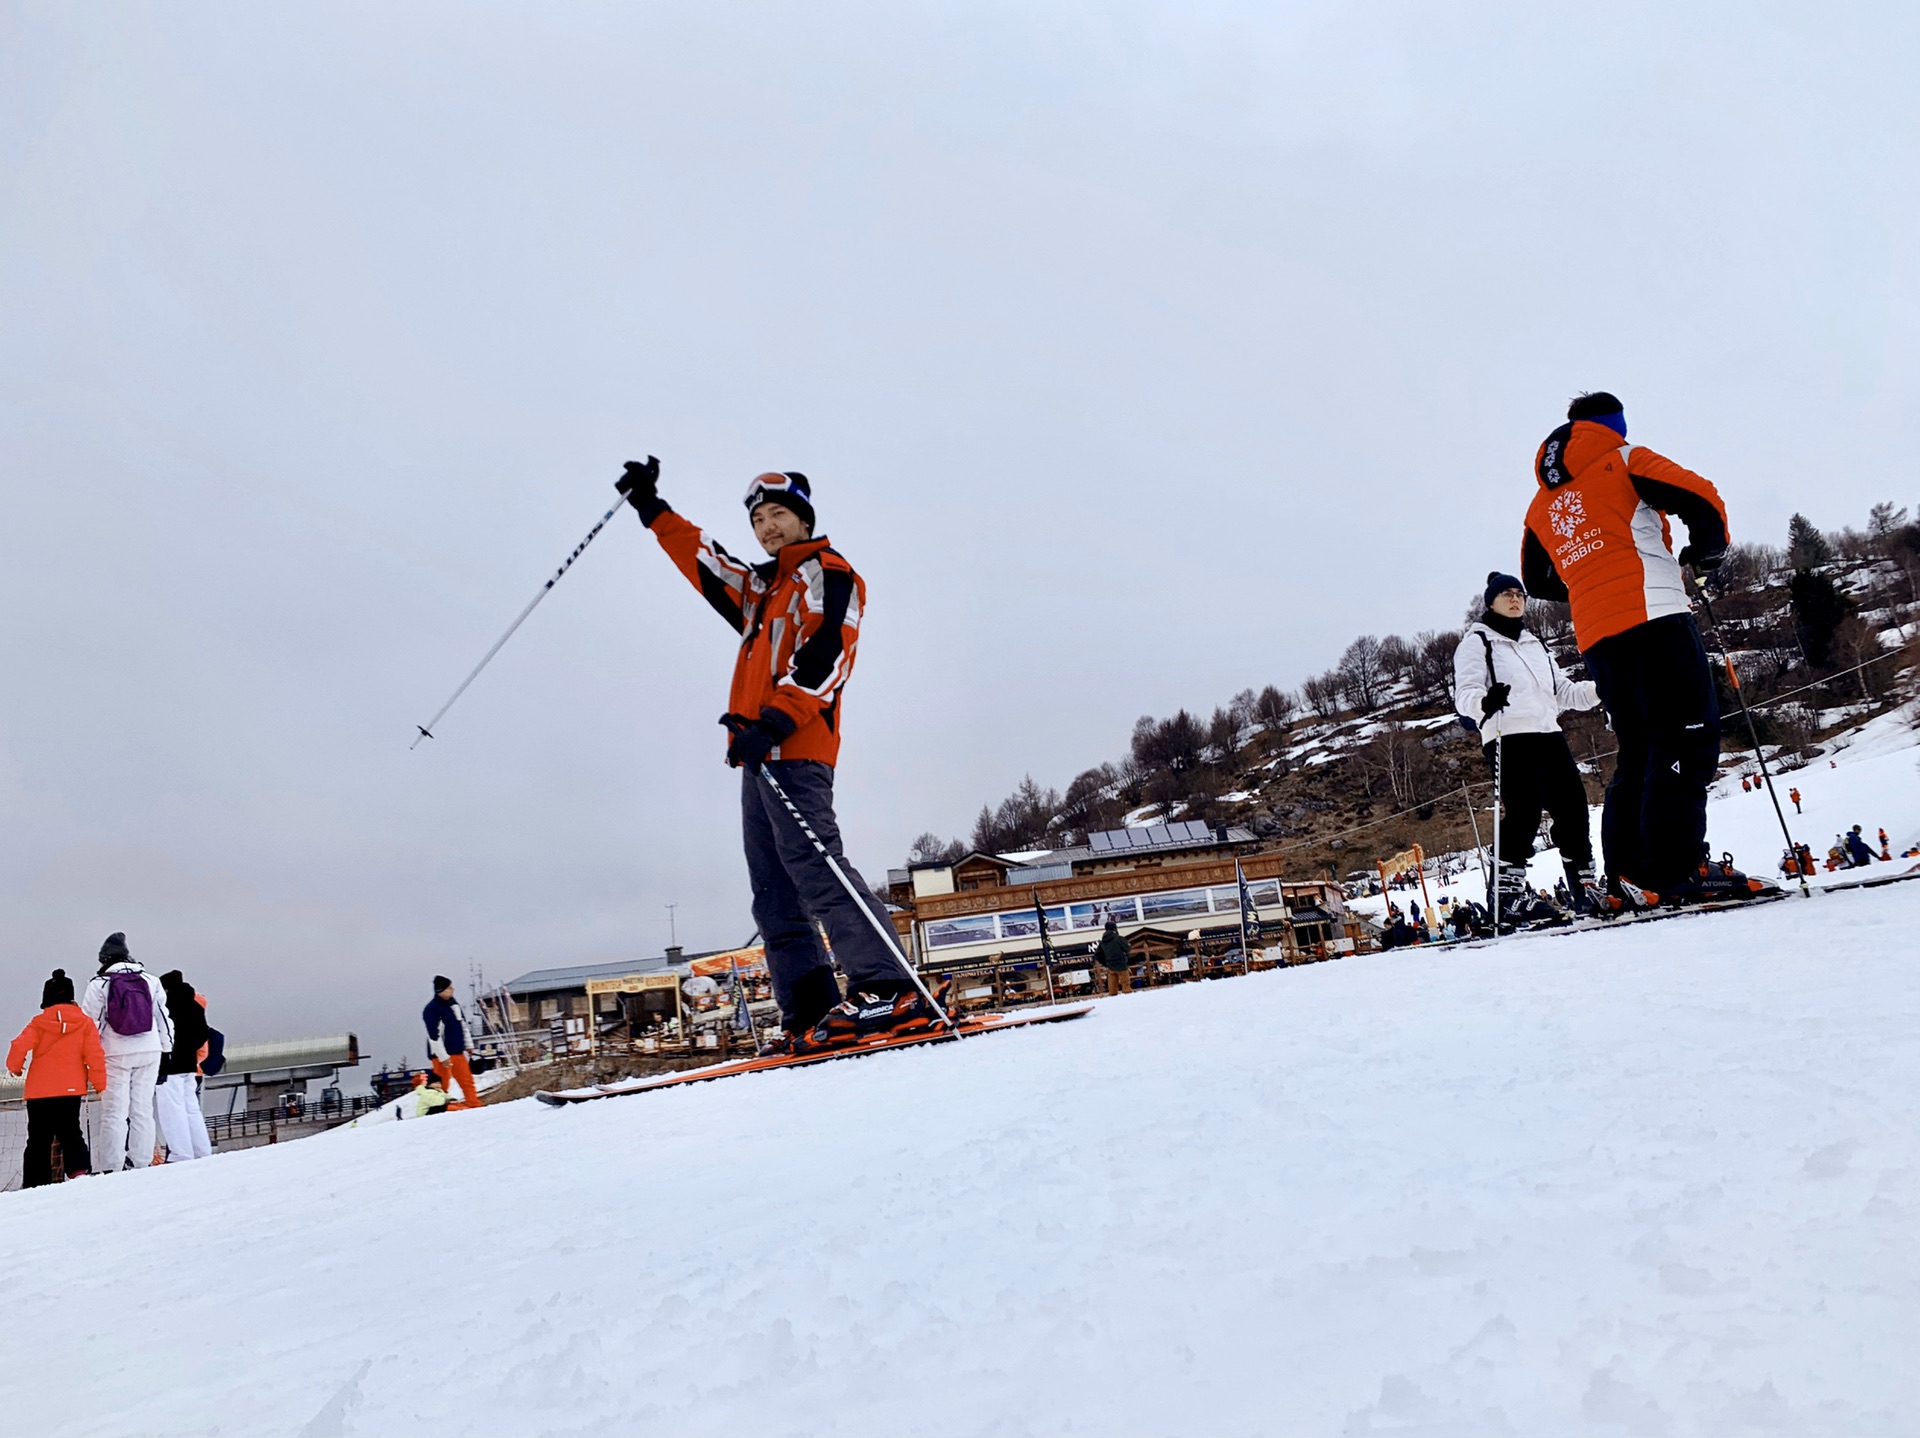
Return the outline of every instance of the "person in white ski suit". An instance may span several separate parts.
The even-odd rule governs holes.
[[[130,1157],[134,1167],[150,1166],[155,1150],[155,1089],[163,1054],[173,1047],[174,1035],[163,985],[130,955],[123,933],[113,933],[100,950],[100,972],[88,983],[79,1006],[98,1027],[109,1081],[102,1102],[102,1123],[93,1145],[94,1173],[111,1174],[121,1170]],[[112,980],[116,974],[137,975],[150,990],[152,1015],[145,1032],[122,1034],[107,1019]]]
[[[1502,815],[1497,892],[1503,919],[1519,920],[1545,917],[1527,885],[1526,867],[1532,853],[1543,810],[1551,817],[1553,839],[1565,863],[1568,890],[1581,910],[1589,907],[1588,891],[1595,883],[1588,800],[1584,785],[1559,722],[1561,712],[1598,707],[1598,690],[1592,681],[1568,679],[1542,641],[1524,625],[1526,595],[1519,579],[1496,571],[1487,577],[1482,618],[1468,626],[1456,650],[1454,662],[1454,706],[1461,725],[1479,737],[1490,769],[1494,768],[1498,740]]]

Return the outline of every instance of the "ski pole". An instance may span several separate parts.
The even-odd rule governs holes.
[[[622,498],[602,516],[489,650],[428,723],[417,727],[418,735],[409,746],[410,750],[418,747],[421,740],[434,737],[432,731],[459,698],[559,580],[568,570],[626,501]]]
[[[1750,737],[1761,773],[1790,855],[1794,856],[1796,870],[1802,868],[1798,861],[1799,851],[1792,838],[1757,731],[1734,665],[1717,624],[1706,587],[1690,568],[1687,572],[1692,581],[1695,594],[1699,597],[1715,647],[1720,650],[1728,677]],[[1805,873],[1798,874],[1800,890],[1803,896],[1810,896],[1811,891]]]
[[[914,967],[900,950],[898,939],[873,911],[783,788],[765,766],[757,767],[757,774],[781,803],[822,858],[854,903],[899,962],[907,975],[935,1013],[957,1038],[962,1037],[957,1025],[935,998]]]
[[[1491,869],[1493,877],[1493,891],[1490,906],[1493,918],[1494,938],[1500,937],[1500,896],[1503,860],[1500,855],[1503,800],[1503,732],[1495,738],[1494,783],[1493,850]]]

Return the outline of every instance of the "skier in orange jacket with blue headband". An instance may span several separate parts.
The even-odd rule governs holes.
[[[1604,911],[1749,897],[1770,887],[1707,857],[1705,800],[1719,759],[1720,717],[1716,691],[1685,587],[1683,568],[1705,573],[1719,567],[1730,541],[1725,505],[1711,482],[1647,448],[1629,443],[1622,403],[1604,391],[1573,399],[1566,423],[1550,433],[1535,456],[1537,491],[1526,516],[1521,574],[1529,595],[1570,603],[1577,642],[1620,745],[1601,826],[1607,876],[1592,897]],[[1669,516],[1677,516],[1688,529],[1688,543],[1674,555]]]

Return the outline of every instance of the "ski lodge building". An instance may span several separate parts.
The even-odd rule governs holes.
[[[1037,965],[1041,959],[1040,912],[1058,964],[1086,959],[1111,915],[1138,958],[1165,959],[1239,949],[1242,918],[1236,859],[1262,932],[1254,946],[1264,961],[1292,964],[1353,953],[1369,932],[1363,919],[1346,911],[1342,890],[1330,881],[1282,880],[1283,856],[1259,853],[1255,836],[1245,829],[1188,822],[1092,833],[1081,847],[1010,859],[977,851],[954,863],[922,863],[888,873],[895,924],[923,969],[933,972]]]

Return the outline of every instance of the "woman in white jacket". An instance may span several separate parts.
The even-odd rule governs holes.
[[[1553,911],[1533,896],[1525,877],[1543,810],[1551,817],[1553,838],[1566,866],[1568,888],[1579,911],[1590,911],[1596,889],[1587,794],[1559,721],[1561,711],[1593,709],[1600,702],[1593,682],[1569,680],[1540,639],[1524,626],[1526,596],[1519,578],[1497,572],[1488,575],[1483,616],[1466,630],[1455,654],[1454,701],[1462,725],[1480,736],[1490,769],[1494,762],[1496,740],[1501,741],[1500,775],[1502,815],[1497,894],[1501,922],[1528,923],[1552,916]]]

